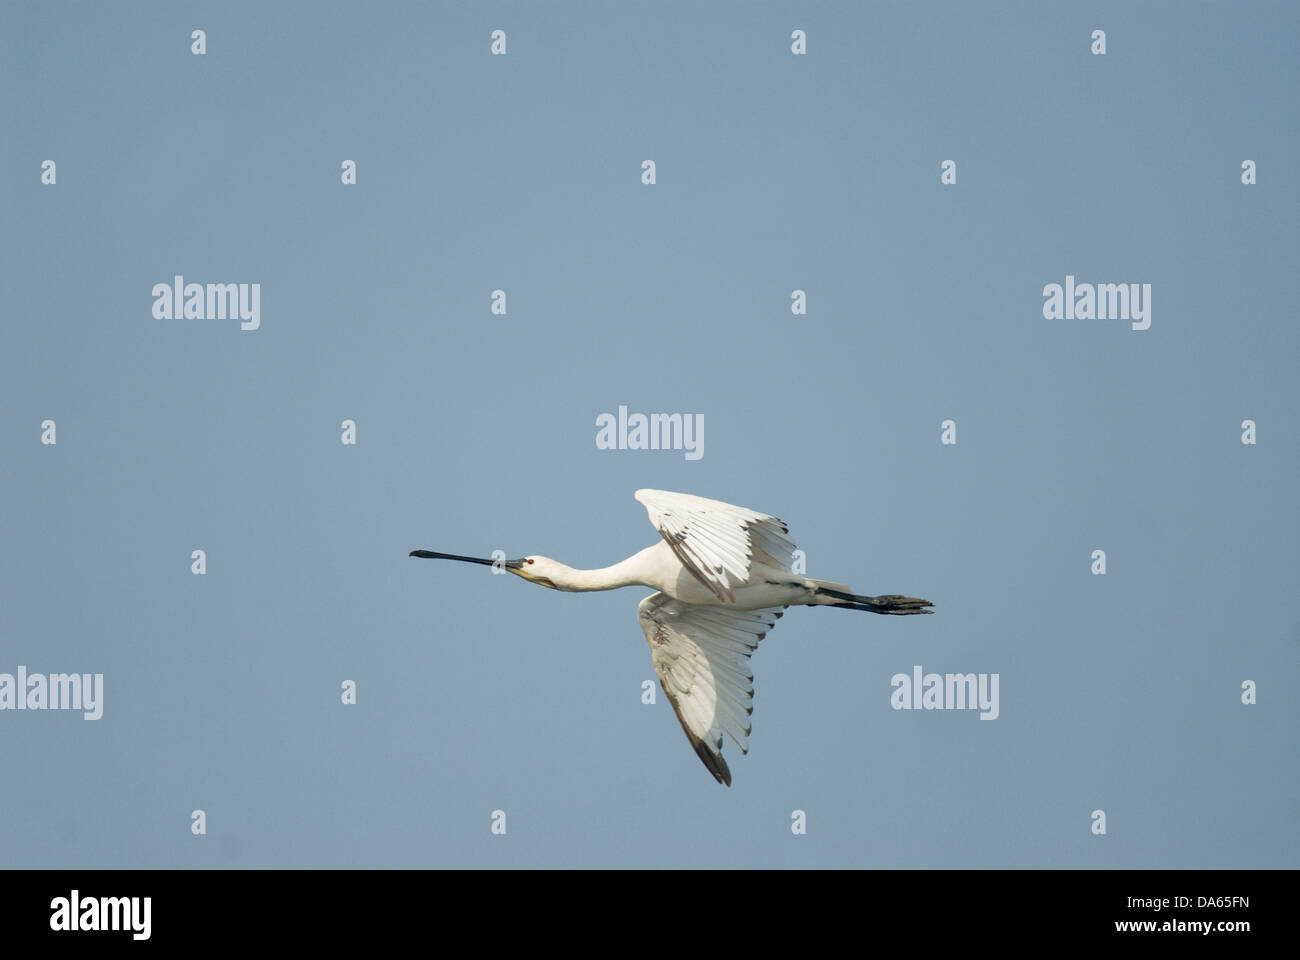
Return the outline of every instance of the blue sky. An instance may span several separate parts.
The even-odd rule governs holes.
[[[2,15],[4,344],[0,383],[0,671],[103,673],[103,718],[53,711],[0,712],[0,864],[7,866],[363,866],[1298,867],[1297,699],[1288,689],[1300,641],[1295,358],[1297,8],[1290,4],[408,4],[281,6],[6,4]],[[666,700],[640,702],[652,666],[634,611],[645,590],[559,595],[479,568],[408,559],[408,550],[548,555],[582,568],[613,563],[656,540],[634,489],[690,491],[776,514],[788,522],[814,577],[933,600],[933,618],[793,608],[758,649],[750,755],[725,747],[735,786],[721,789],[693,755]],[[1000,715],[891,709],[891,676],[924,670],[999,674]],[[151,288],[180,274],[192,282],[260,283],[261,323],[153,318]],[[598,450],[596,418],[619,408],[704,417],[705,453]],[[1116,320],[1045,320],[1044,285],[1078,281],[1152,284],[1151,329]],[[490,55],[493,29],[506,30],[507,55]],[[1092,30],[1106,30],[1107,54],[1090,54]],[[807,315],[791,314],[791,291],[807,292]],[[191,30],[206,30],[206,55],[191,54]],[[957,444],[939,443],[943,420],[957,422]],[[790,53],[795,28],[807,31],[807,55]],[[942,161],[957,163],[956,185],[940,184]]]

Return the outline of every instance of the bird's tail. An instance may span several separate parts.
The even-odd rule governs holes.
[[[930,614],[932,604],[926,600],[898,595],[885,595],[872,597],[855,595],[848,588],[838,584],[831,584],[819,581],[810,581],[821,604],[846,609],[853,609],[888,615],[901,615]]]

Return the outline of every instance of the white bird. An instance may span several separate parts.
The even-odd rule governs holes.
[[[724,732],[747,754],[753,691],[749,657],[789,605],[828,606],[895,615],[929,614],[929,601],[899,595],[859,596],[845,585],[806,578],[793,572],[795,545],[784,522],[770,515],[693,495],[645,489],[635,492],[663,540],[621,562],[598,570],[577,570],[542,555],[502,562],[504,568],[528,581],[561,591],[597,591],[639,585],[658,590],[640,602],[637,613],[661,684],[693,748],[717,782],[731,786],[731,773],[721,753]],[[415,549],[409,556],[448,559],[490,565],[492,560]]]

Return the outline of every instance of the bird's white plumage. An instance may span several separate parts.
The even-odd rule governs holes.
[[[718,780],[730,785],[730,772],[722,756],[722,733],[726,733],[743,753],[747,753],[754,684],[748,658],[782,614],[782,609],[743,610],[722,606],[686,604],[657,592],[639,603],[638,618],[651,649],[652,660],[661,684],[697,754]]]
[[[644,488],[635,492],[662,540],[611,566],[592,570],[579,570],[538,554],[503,563],[505,570],[526,580],[559,591],[584,592],[640,585],[657,591],[638,605],[638,618],[651,649],[653,665],[685,733],[702,762],[718,782],[731,786],[731,775],[721,751],[724,733],[747,753],[754,687],[748,658],[788,605],[831,606],[894,615],[929,614],[929,601],[895,594],[862,597],[843,584],[810,579],[794,571],[795,545],[785,524],[774,516],[704,497]],[[412,556],[457,560],[496,567],[499,561],[416,549]]]
[[[652,523],[686,569],[698,579],[724,603],[734,603],[734,588],[749,582],[753,564],[758,562],[789,573],[795,545],[785,524],[777,518],[723,502],[686,494],[642,488],[634,495],[646,508]]]

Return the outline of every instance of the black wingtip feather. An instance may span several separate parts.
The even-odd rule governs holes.
[[[705,743],[691,732],[682,716],[676,697],[669,693],[661,678],[661,684],[689,742],[705,766],[717,781],[731,787],[731,774],[728,766],[720,753],[716,753],[708,748]]]

